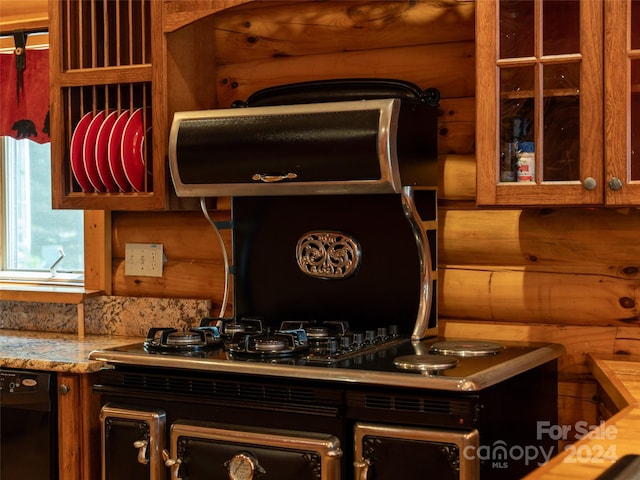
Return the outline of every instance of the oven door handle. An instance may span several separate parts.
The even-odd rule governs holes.
[[[138,454],[137,459],[138,463],[145,465],[149,463],[148,450],[147,451],[148,444],[148,440],[138,440],[133,443],[134,448],[138,449]]]
[[[355,478],[358,480],[367,480],[368,476],[368,472],[371,465],[371,461],[367,458],[363,458],[362,460],[354,462],[355,472]]]
[[[279,182],[285,180],[291,180],[296,179],[298,175],[292,172],[289,172],[285,174],[277,174],[257,173],[253,174],[251,178],[255,181],[260,181],[266,183],[270,183]]]
[[[181,467],[182,460],[179,458],[174,459],[170,457],[169,453],[166,449],[162,451],[162,456],[165,463],[165,466],[169,468],[171,477],[172,480],[183,480],[179,475],[180,465]]]

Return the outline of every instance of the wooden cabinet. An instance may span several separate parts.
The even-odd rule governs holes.
[[[82,374],[60,373],[58,377],[58,418],[59,462],[60,480],[79,480],[100,478],[100,445],[99,402],[97,396],[92,395],[92,388],[95,378],[94,374]]]
[[[477,28],[476,37],[477,59],[477,202],[481,205],[597,204],[602,202],[603,150],[602,34],[603,30],[602,2],[598,1],[581,2],[577,0],[555,2],[546,0],[507,1],[497,0],[488,2],[476,2]],[[531,181],[518,181],[517,151],[524,142],[535,147],[535,162],[527,166],[534,169]]]
[[[162,209],[166,203],[165,155],[163,102],[157,101],[162,62],[161,3],[150,0],[115,2],[103,0],[51,0],[49,4],[50,28],[50,118],[52,146],[52,193],[54,208],[121,210]]]
[[[631,205],[640,203],[640,164],[638,157],[638,115],[640,67],[638,0],[570,1],[539,0],[513,1],[476,2],[477,27],[477,201],[479,205]],[[535,147],[535,162],[521,161],[518,154],[524,144]],[[531,181],[517,181],[525,168],[534,168]]]
[[[607,182],[605,200],[608,205],[640,205],[640,0],[605,0],[605,70],[605,142],[606,168],[605,181]]]

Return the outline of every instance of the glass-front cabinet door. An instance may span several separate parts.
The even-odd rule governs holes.
[[[476,2],[477,88],[477,201],[479,205],[559,205],[601,204],[603,200],[603,86],[602,61],[603,3],[598,0],[497,0]]]
[[[607,167],[606,172],[606,202],[610,205],[640,205],[640,0],[605,0],[605,53],[606,57],[605,80],[605,117],[606,121],[605,142]]]

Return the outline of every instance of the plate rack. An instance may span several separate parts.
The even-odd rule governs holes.
[[[140,109],[142,114],[142,130],[146,139],[151,137],[151,83],[138,83],[97,85],[78,87],[63,88],[63,100],[65,115],[64,133],[65,157],[69,159],[65,164],[65,183],[69,188],[69,193],[94,193],[82,188],[70,167],[73,161],[71,147],[73,135],[81,120],[89,111],[96,115],[103,112],[105,117],[116,110],[118,116],[127,112],[130,116]],[[145,141],[140,145],[141,149],[144,176],[142,187],[132,185],[132,188],[120,188],[116,190],[107,192],[98,192],[102,194],[134,192],[144,193],[153,191],[153,179],[152,150],[150,142]],[[124,162],[126,157],[121,157],[119,161]],[[123,148],[132,148],[131,144]]]
[[[161,3],[153,0],[61,0],[54,3],[50,13],[50,33],[52,37],[50,51],[52,65],[60,69],[52,68],[50,81],[52,86],[51,109],[52,139],[53,205],[57,208],[128,210],[163,209],[166,203],[163,162],[153,162],[153,158],[163,158],[163,154],[151,139],[153,116],[154,53],[161,57],[160,50],[154,51],[153,45],[162,45],[160,30],[151,27],[160,16]],[[144,139],[141,144],[136,143],[136,152],[141,151],[143,165],[141,182],[134,188],[89,189],[79,183],[73,167],[77,167],[77,157],[72,158],[72,139],[80,121],[88,112],[104,117],[113,112],[132,114],[141,109]]]

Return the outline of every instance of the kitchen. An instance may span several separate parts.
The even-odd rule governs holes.
[[[355,8],[345,14],[297,5],[303,20],[292,20],[289,8],[242,10],[212,17],[218,3],[205,1],[195,14],[181,2],[166,2],[161,35],[167,35],[165,72],[158,68],[159,85],[169,84],[165,103],[154,109],[185,110],[227,106],[261,88],[282,83],[320,78],[364,76],[408,79],[425,88],[433,85],[440,90],[442,115],[438,119],[438,146],[440,174],[438,223],[439,235],[438,267],[440,328],[447,336],[558,342],[568,350],[560,361],[559,404],[561,425],[573,425],[585,419],[589,425],[598,424],[598,386],[590,374],[588,354],[638,353],[636,286],[638,281],[636,233],[640,227],[636,208],[596,208],[566,207],[476,209],[476,43],[474,2],[448,2],[437,9],[411,9],[403,2],[392,3],[387,9]],[[214,234],[197,207],[186,213],[173,204],[171,212],[127,211],[121,205],[111,209],[109,239],[92,243],[92,271],[104,275],[102,285],[94,278],[96,290],[110,293],[64,303],[52,299],[47,309],[26,294],[2,297],[3,329],[37,330],[61,328],[68,333],[111,334],[144,337],[156,317],[174,318],[179,327],[218,310],[223,298],[224,275],[222,257]],[[163,243],[167,258],[163,278],[124,276],[124,243]],[[218,221],[227,219],[229,206],[223,198],[212,214]],[[194,40],[214,28],[216,41],[206,45]],[[193,58],[216,58],[205,67]],[[202,92],[211,92],[215,98],[202,98]],[[314,25],[301,30],[294,26],[300,24]],[[230,246],[229,231],[221,231]],[[169,121],[163,127],[168,138]],[[201,76],[197,70],[212,69]],[[100,219],[101,212],[90,213]],[[169,199],[175,204],[185,200]]]

